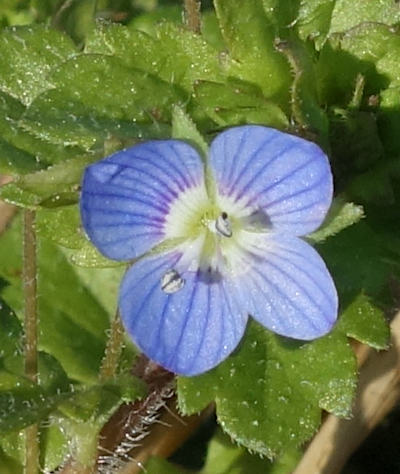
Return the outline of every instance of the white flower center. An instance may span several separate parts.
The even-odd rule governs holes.
[[[171,205],[165,222],[164,231],[167,239],[178,239],[182,242],[178,244],[177,249],[182,252],[182,256],[174,269],[168,270],[162,279],[161,284],[164,291],[170,293],[177,291],[183,286],[184,282],[181,276],[184,272],[189,271],[195,272],[199,270],[211,278],[219,278],[225,276],[235,276],[245,273],[254,262],[255,258],[266,250],[266,240],[263,235],[270,229],[267,216],[260,210],[247,206],[244,201],[236,201],[228,196],[217,195],[214,202],[210,201],[204,186],[199,186],[188,190],[180,195]]]

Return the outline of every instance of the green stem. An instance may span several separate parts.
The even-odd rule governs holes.
[[[199,34],[201,31],[201,16],[200,14],[201,0],[184,0],[185,22],[189,30],[193,31],[195,33]]]
[[[24,257],[23,270],[23,282],[25,305],[25,317],[24,321],[25,337],[24,353],[25,357],[25,374],[33,383],[37,383],[38,375],[37,327],[37,278],[36,255],[35,211],[25,210],[24,214],[23,253]],[[25,474],[38,474],[39,468],[38,425],[32,425],[25,430]]]
[[[124,331],[118,310],[112,322],[110,330],[110,335],[107,344],[104,357],[102,363],[99,374],[99,379],[101,383],[113,378],[116,374],[123,346],[123,339]]]

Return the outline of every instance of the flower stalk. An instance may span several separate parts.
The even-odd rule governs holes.
[[[123,347],[123,337],[124,331],[120,317],[119,312],[117,311],[111,325],[109,338],[108,339],[104,357],[102,363],[99,374],[99,378],[100,382],[104,382],[113,378],[116,374],[118,367],[119,361]]]
[[[24,321],[25,337],[24,351],[25,359],[25,374],[33,383],[37,383],[38,379],[38,362],[37,339],[37,276],[36,253],[35,211],[25,210],[24,215],[23,248],[24,261],[23,266],[23,282],[25,306],[25,317]],[[36,474],[39,470],[39,465],[38,425],[34,424],[27,428],[25,432],[25,474]]]

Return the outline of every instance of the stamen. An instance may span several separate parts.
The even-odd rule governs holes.
[[[170,269],[162,276],[161,281],[161,290],[168,294],[172,294],[178,291],[184,287],[185,281],[176,270]]]
[[[222,212],[220,216],[216,219],[215,224],[215,225],[216,232],[225,237],[232,237],[232,229],[230,221],[226,212]]]

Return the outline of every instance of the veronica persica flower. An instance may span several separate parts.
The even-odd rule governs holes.
[[[211,144],[206,164],[191,145],[179,140],[150,141],[119,152],[88,167],[85,172],[82,186],[81,213],[84,227],[93,244],[110,259],[134,262],[125,275],[120,288],[119,307],[125,328],[139,348],[150,358],[169,370],[186,375],[198,374],[216,366],[236,348],[244,333],[249,315],[276,334],[307,341],[322,336],[330,330],[337,316],[337,294],[329,272],[317,252],[299,237],[314,231],[323,221],[332,199],[332,175],[327,158],[318,146],[301,138],[262,126],[242,126],[229,129],[218,135]]]

